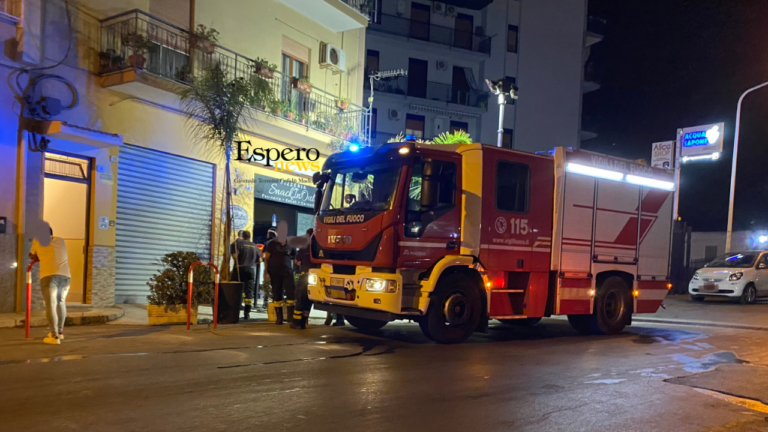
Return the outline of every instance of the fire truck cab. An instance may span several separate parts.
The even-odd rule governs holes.
[[[573,328],[586,333],[615,334],[631,323],[632,313],[654,313],[667,294],[674,182],[672,172],[600,154],[556,148],[553,157],[476,144],[458,145],[436,145],[407,142],[333,154],[314,177],[317,186],[315,231],[311,244],[312,261],[320,266],[309,273],[309,296],[318,309],[343,314],[349,323],[362,330],[377,330],[395,319],[416,320],[427,337],[441,343],[461,343],[475,331],[484,331],[491,319],[529,326],[550,315],[566,315]]]

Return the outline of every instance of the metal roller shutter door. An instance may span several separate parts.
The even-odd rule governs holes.
[[[177,251],[196,251],[202,260],[210,260],[211,239],[212,200],[214,191],[214,165],[135,146],[125,145],[121,149],[119,158],[116,228],[116,257],[115,288],[116,303],[145,303],[149,291],[147,283],[159,268],[159,260],[167,253]]]

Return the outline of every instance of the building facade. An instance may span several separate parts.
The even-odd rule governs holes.
[[[367,9],[365,2],[346,0],[230,0],[138,0],[124,1],[0,0],[0,35],[6,46],[0,65],[0,242],[0,312],[23,311],[25,274],[31,241],[42,219],[50,224],[56,236],[66,239],[73,275],[69,301],[102,307],[122,302],[146,303],[147,282],[164,253],[193,250],[204,260],[215,258],[223,243],[221,222],[224,176],[223,152],[191,134],[195,120],[186,119],[177,95],[207,68],[219,66],[228,79],[256,79],[274,97],[269,105],[247,108],[248,123],[239,136],[253,149],[280,151],[315,150],[319,164],[341,143],[367,140],[368,114],[362,106]],[[292,234],[301,232],[312,224],[311,168],[236,159],[232,164],[234,229],[252,229],[258,241],[277,220],[287,220]],[[33,306],[40,307],[39,290],[33,289]],[[36,265],[32,276],[37,287]]]
[[[503,126],[503,146],[529,151],[545,151],[557,146],[578,148],[581,140],[596,135],[581,132],[581,105],[583,92],[596,90],[599,86],[584,79],[589,47],[603,38],[594,24],[599,22],[588,17],[586,0],[564,2],[555,0],[448,0],[444,1],[410,0],[375,0],[366,36],[366,73],[406,69],[408,75],[372,81],[374,97],[372,129],[373,141],[380,144],[400,132],[428,140],[446,131],[464,129],[477,141],[489,144],[497,143],[499,124],[499,107],[496,96],[489,93],[485,80],[503,81],[505,91],[513,85],[519,86],[519,100],[506,102]],[[366,80],[366,90],[370,96],[371,83]]]

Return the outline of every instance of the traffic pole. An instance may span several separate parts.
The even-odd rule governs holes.
[[[191,265],[188,274],[188,291],[187,314],[187,330],[190,330],[191,322],[191,309],[193,289],[193,271],[196,266],[200,265],[204,265],[212,267],[216,273],[214,288],[215,291],[214,296],[214,319],[213,317],[214,324],[213,328],[217,329],[218,309],[218,296],[220,276],[218,267],[214,264],[210,262],[206,263],[200,262],[196,262]]]
[[[32,283],[31,270],[34,264],[40,261],[35,260],[34,259],[28,266],[26,272],[26,300],[25,323],[25,338],[29,339],[30,335],[31,306],[32,287]]]

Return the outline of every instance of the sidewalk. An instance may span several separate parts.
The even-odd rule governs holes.
[[[748,305],[743,305],[722,299],[707,299],[703,302],[693,302],[688,295],[669,295],[664,302],[665,309],[660,309],[656,314],[641,314],[633,316],[633,322],[642,323],[653,323],[682,324],[754,330],[768,330],[768,302],[761,300],[760,304]]]
[[[149,325],[147,313],[147,304],[121,304],[116,306],[124,312],[118,319],[108,322],[108,324],[117,325]],[[212,308],[209,306],[199,306],[198,311],[198,315],[200,323],[207,321],[212,320]],[[250,320],[248,322],[267,321],[268,317],[266,312],[260,309],[256,309],[251,312]],[[310,318],[315,319],[325,319],[327,312],[315,310],[313,307],[310,314]],[[240,323],[246,322],[242,318],[242,313]]]
[[[118,307],[106,308],[93,308],[89,305],[67,305],[67,320],[64,326],[103,324],[118,319],[124,315],[124,310]],[[0,328],[7,328],[24,327],[25,314],[9,313],[0,313]],[[47,326],[47,322],[44,311],[32,311],[30,319],[31,327],[42,327]]]

